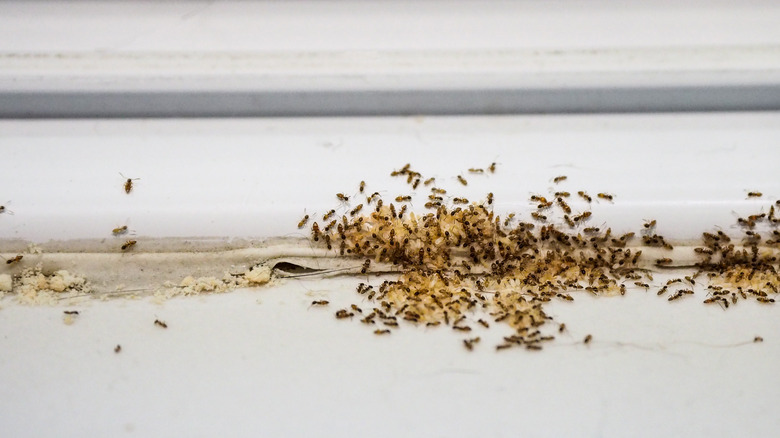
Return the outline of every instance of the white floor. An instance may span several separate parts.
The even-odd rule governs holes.
[[[5,303],[0,315],[0,410],[6,436],[358,436],[759,436],[775,436],[780,422],[774,413],[780,379],[775,366],[780,353],[780,322],[776,307],[743,302],[727,311],[701,304],[702,297],[674,302],[635,289],[625,297],[594,299],[581,293],[573,303],[551,303],[549,313],[568,326],[568,332],[539,353],[522,350],[494,351],[505,331],[497,325],[476,334],[483,338],[473,353],[464,350],[460,335],[451,330],[403,326],[388,337],[379,337],[358,321],[336,321],[333,311],[350,303],[365,305],[354,291],[358,279],[318,281],[289,280],[279,287],[244,290],[226,295],[171,300],[159,306],[148,301],[109,301],[66,307],[26,307]],[[80,311],[73,325],[63,324],[63,309]],[[312,299],[330,299],[330,308],[310,308]],[[590,347],[579,343],[587,333],[594,336]],[[153,325],[155,318],[167,322],[167,330]],[[759,334],[765,342],[751,342]]]

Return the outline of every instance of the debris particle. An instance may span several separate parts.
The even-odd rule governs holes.
[[[87,295],[93,291],[85,278],[72,273],[66,270],[60,270],[53,273],[44,273],[40,264],[32,267],[27,267],[17,276],[13,277],[13,287],[12,292],[18,301],[25,304],[53,304],[60,303],[63,298]]]
[[[12,276],[9,274],[0,274],[0,292],[11,292],[13,288],[13,283]],[[0,295],[1,298],[3,296],[1,295]]]
[[[263,265],[259,266],[256,266],[249,270],[244,276],[250,284],[254,286],[268,283],[271,279],[271,270],[268,266]]]

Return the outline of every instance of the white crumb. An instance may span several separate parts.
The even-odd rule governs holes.
[[[2,296],[2,292],[11,292],[12,290],[12,286],[13,284],[11,275],[7,274],[0,274],[0,299]]]
[[[271,280],[271,270],[268,266],[262,265],[253,268],[244,274],[244,277],[248,280],[250,284],[255,285],[259,285],[267,283]]]
[[[253,287],[269,283],[272,279],[270,267],[265,266],[258,266],[239,274],[233,274],[229,272],[225,272],[223,278],[219,279],[215,277],[199,277],[187,276],[178,284],[169,281],[164,283],[163,287],[157,290],[154,294],[154,301],[159,304],[166,299],[178,296],[185,296],[203,293],[222,293],[227,292],[244,287]]]
[[[179,287],[187,293],[214,292],[221,292],[222,290],[223,282],[214,277],[201,277],[196,279],[192,276],[188,276],[183,279],[180,284]]]
[[[87,281],[83,278],[72,274],[66,270],[59,270],[48,279],[50,289],[56,292],[64,292],[65,290],[81,286]]]
[[[61,270],[49,275],[43,273],[40,265],[24,269],[18,279],[17,283],[13,289],[18,301],[25,304],[55,304],[60,303],[62,298],[69,298],[86,294],[91,292],[91,288],[86,279],[66,270]]]

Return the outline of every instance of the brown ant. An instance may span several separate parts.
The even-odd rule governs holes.
[[[463,340],[464,344],[465,347],[470,351],[474,350],[473,349],[474,344],[479,343],[480,339],[480,337],[475,337],[477,338],[467,339]]]
[[[125,176],[120,172],[120,174],[123,178],[127,178],[123,185],[126,194],[130,194],[133,188],[133,181],[138,180],[140,180],[140,178],[128,178]]]
[[[337,319],[341,319],[350,318],[354,316],[354,314],[344,309],[343,309],[336,311],[335,315]]]
[[[598,198],[603,199],[609,201],[613,201],[614,197],[615,196],[607,193],[599,193],[597,194]]]
[[[13,258],[7,260],[6,263],[9,265],[20,262],[22,260],[23,256],[24,255],[18,255]]]
[[[354,208],[354,209],[350,211],[350,216],[354,216],[363,209],[363,204],[359,204],[359,205]]]
[[[312,232],[314,242],[319,240],[320,232],[319,226],[317,222],[314,222],[312,225]]]

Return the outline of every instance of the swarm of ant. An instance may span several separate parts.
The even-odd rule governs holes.
[[[659,296],[670,292],[667,299],[671,302],[692,294],[698,276],[709,278],[707,302],[721,305],[724,309],[742,299],[754,298],[761,303],[773,303],[779,282],[776,249],[780,241],[780,232],[772,230],[773,239],[765,240],[754,230],[761,223],[775,229],[780,222],[772,205],[768,213],[738,219],[746,234],[743,245],[737,247],[725,233],[703,233],[703,246],[694,250],[701,261],[691,266],[675,266],[670,256],[647,260],[639,249],[626,246],[635,239],[656,251],[671,251],[674,247],[655,232],[656,220],[645,222],[640,240],[634,233],[613,236],[611,229],[586,226],[592,215],[589,208],[576,213],[568,203],[590,206],[595,199],[583,190],[573,196],[567,191],[555,191],[549,196],[533,195],[529,200],[536,205],[529,222],[518,220],[519,215],[511,214],[503,218],[493,213],[493,193],[479,202],[447,195],[447,190],[434,186],[435,178],[426,178],[407,164],[390,175],[405,179],[414,191],[422,185],[430,192],[423,215],[410,210],[411,195],[400,195],[386,204],[378,192],[366,195],[364,181],[359,184],[359,196],[366,199],[339,218],[334,209],[323,215],[323,227],[314,221],[310,229],[313,242],[346,257],[363,260],[361,272],[366,275],[372,262],[388,263],[400,270],[399,278],[376,284],[359,283],[356,291],[373,306],[367,311],[354,304],[335,313],[338,319],[358,318],[364,324],[377,327],[374,334],[387,335],[401,324],[424,326],[448,326],[456,331],[468,333],[476,323],[486,328],[501,323],[513,331],[495,349],[520,348],[540,350],[566,328],[544,312],[544,304],[554,300],[574,301],[575,292],[602,295],[626,294],[627,288],[651,289],[653,270],[692,268],[690,275],[668,281],[656,291]],[[484,169],[468,169],[471,174],[488,174],[496,172],[496,162]],[[471,351],[480,340],[479,336],[463,339],[464,346]],[[614,203],[614,194],[598,193],[595,200]],[[341,192],[336,196],[345,205],[351,198]],[[568,179],[560,175],[552,180],[556,185]],[[456,176],[461,185],[469,184],[463,175]],[[302,229],[309,220],[308,214],[298,225]],[[587,345],[593,338],[589,335],[582,342]]]

